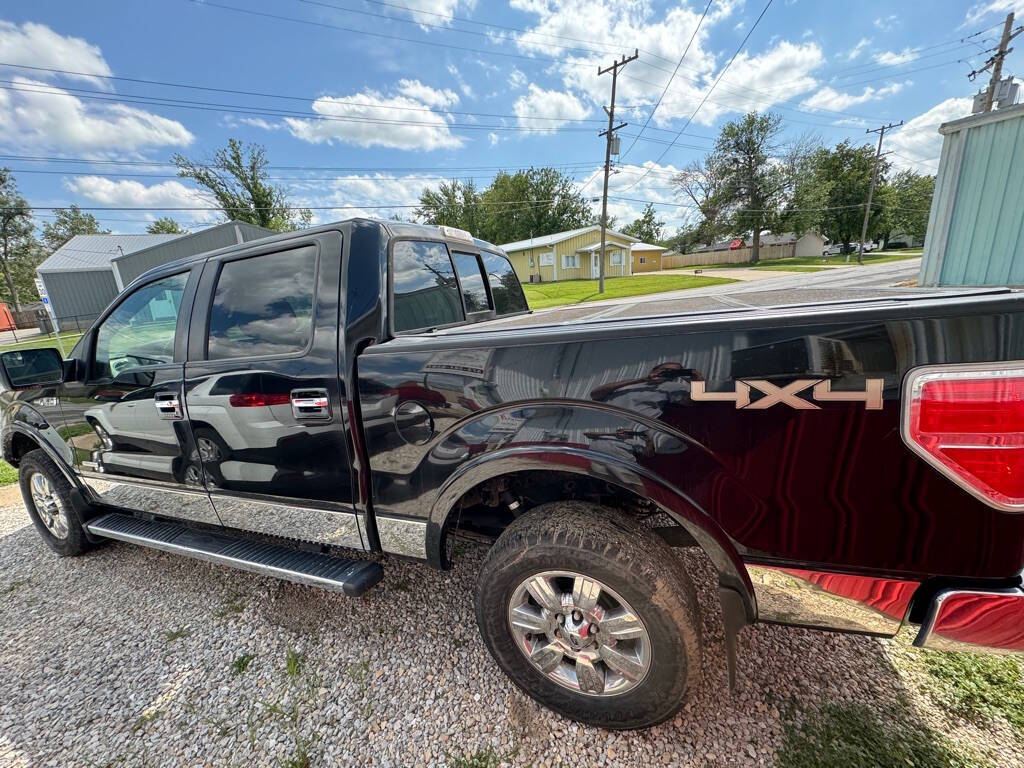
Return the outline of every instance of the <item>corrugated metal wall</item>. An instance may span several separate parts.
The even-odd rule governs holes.
[[[930,214],[920,277],[921,285],[1024,285],[1024,104],[970,117],[943,125],[940,130],[945,136]]]
[[[40,274],[61,330],[85,329],[107,306],[119,293],[112,270],[78,270],[67,272],[49,272]]]
[[[150,269],[173,261],[236,244],[240,235],[243,243],[276,234],[260,227],[244,223],[231,222],[226,224],[217,226],[150,248],[126,255],[114,260],[123,286],[127,286],[135,279]]]

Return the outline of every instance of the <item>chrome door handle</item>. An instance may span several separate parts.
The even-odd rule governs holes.
[[[177,394],[173,393],[157,393],[154,398],[154,404],[159,414],[162,419],[174,420],[183,418],[183,414],[180,400]]]
[[[313,421],[325,421],[331,419],[330,399],[326,389],[301,389],[290,392],[290,399],[293,415],[296,420]]]

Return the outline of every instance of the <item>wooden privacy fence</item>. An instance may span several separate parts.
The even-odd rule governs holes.
[[[662,254],[662,269],[674,269],[687,267],[750,262],[752,251],[751,247],[744,247],[734,250],[722,250],[701,252],[685,254]],[[759,259],[763,261],[795,257],[796,243],[787,243],[775,245],[762,245],[759,250]]]

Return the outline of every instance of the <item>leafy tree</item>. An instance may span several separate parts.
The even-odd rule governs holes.
[[[12,304],[15,311],[20,311],[22,296],[36,294],[32,280],[35,267],[43,257],[33,235],[33,225],[28,205],[25,199],[18,193],[15,180],[8,169],[0,169],[0,269],[3,273],[4,283],[2,294],[4,299]]]
[[[879,220],[874,232],[887,243],[890,235],[894,232],[904,233],[916,239],[923,238],[926,232],[935,182],[935,176],[919,174],[911,170],[904,170],[895,174],[892,179],[881,187],[879,194],[882,210],[872,216]]]
[[[480,211],[480,196],[472,180],[465,182],[453,180],[448,182],[441,182],[436,191],[428,188],[421,193],[418,207],[414,212],[415,219],[422,223],[451,226],[468,230],[479,237]]]
[[[58,209],[54,211],[55,221],[44,223],[42,236],[44,245],[49,252],[56,251],[73,237],[79,234],[107,234],[111,231],[101,229],[98,220],[91,214],[87,212],[82,212],[78,206],[73,205],[66,209]]]
[[[290,206],[285,191],[269,182],[266,170],[268,163],[264,146],[257,144],[244,145],[238,139],[230,138],[227,147],[218,150],[208,164],[197,163],[178,154],[173,155],[172,161],[178,169],[178,177],[191,179],[213,195],[217,205],[228,219],[241,221],[279,231],[288,231],[308,226],[312,219],[312,212],[306,208],[297,209]]]
[[[791,203],[792,220],[797,222],[796,230],[816,229],[833,241],[843,243],[845,249],[860,235],[867,196],[873,168],[875,149],[868,145],[856,147],[847,140],[830,149],[821,147],[811,156],[799,177]],[[879,180],[884,185],[889,165],[883,158],[879,170]],[[882,209],[882,200],[876,200],[872,206],[874,212]]]
[[[702,159],[693,161],[681,172],[673,178],[673,182],[692,203],[699,213],[700,218],[697,224],[686,230],[685,247],[691,247],[698,244],[711,244],[724,232],[727,224],[724,220],[723,210],[725,206],[724,181],[722,170],[713,154]]]
[[[597,222],[588,202],[578,190],[575,181],[554,168],[542,167],[509,173],[505,171],[498,172],[487,190],[481,195],[484,239],[497,243],[505,243],[583,227]]]
[[[147,233],[152,234],[188,234],[188,230],[182,228],[180,224],[172,218],[168,217],[160,217],[151,222],[146,228]]]
[[[468,230],[478,237],[497,243],[504,243],[581,227],[595,222],[587,200],[576,189],[574,181],[553,168],[533,168],[513,173],[500,171],[487,189],[480,193],[472,181],[461,182],[456,180],[441,183],[437,189],[424,189],[415,212],[415,220],[425,223],[454,226]]]
[[[736,232],[751,232],[752,240],[751,262],[759,261],[760,234],[763,230],[773,228],[779,212],[790,190],[791,176],[787,168],[785,148],[781,142],[782,118],[775,114],[750,112],[739,120],[726,123],[720,131],[710,162],[721,182],[718,200],[728,214],[732,230]]]
[[[643,210],[642,215],[624,228],[621,232],[636,238],[645,243],[655,244],[662,240],[664,229],[664,221],[658,219],[652,203],[647,203]]]

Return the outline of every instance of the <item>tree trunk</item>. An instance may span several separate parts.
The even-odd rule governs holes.
[[[8,255],[9,241],[6,233],[3,238],[3,251],[0,255],[0,268],[2,268],[3,273],[14,307],[15,312],[20,312],[21,310],[18,293],[10,274],[8,267]]]
[[[751,255],[751,263],[755,264],[759,262],[759,242],[761,230],[760,225],[755,225],[753,231],[753,239]]]

